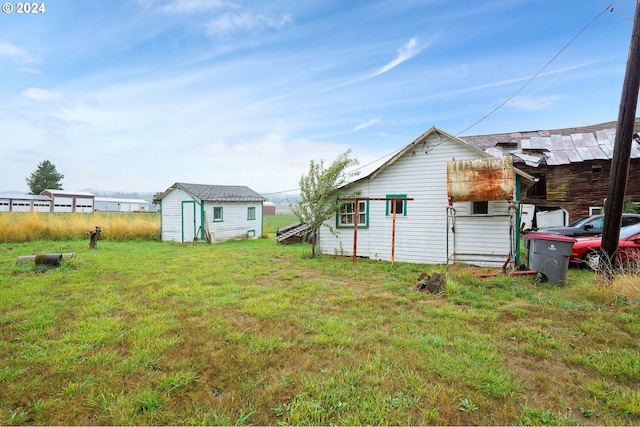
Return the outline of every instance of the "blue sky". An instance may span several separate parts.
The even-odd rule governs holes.
[[[28,191],[25,179],[44,160],[50,160],[64,176],[63,189],[136,192],[161,192],[175,182],[248,186],[264,194],[296,188],[311,159],[330,162],[349,148],[362,165],[400,149],[434,126],[460,136],[590,125],[617,119],[635,7],[634,0],[299,0],[48,0],[43,14],[1,13],[0,22],[0,191]],[[609,9],[584,30],[544,71],[509,102],[469,130],[464,131],[514,94],[608,5]]]

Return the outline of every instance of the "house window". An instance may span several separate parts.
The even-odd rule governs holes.
[[[547,199],[546,185],[546,181],[545,174],[541,173],[534,173],[533,176],[538,179],[536,183],[527,191],[527,197],[532,198],[543,199]]]
[[[487,201],[474,201],[473,203],[472,201],[471,211],[472,215],[485,215],[489,214],[489,202]]]
[[[604,211],[602,207],[589,207],[589,215],[593,215],[602,214],[604,213]]]
[[[337,216],[337,227],[340,228],[354,227],[355,209],[355,203],[354,201],[343,204]],[[368,201],[358,201],[358,227],[368,228]]]
[[[222,222],[223,220],[223,207],[213,207],[213,222]]]
[[[396,215],[401,215],[406,216],[406,207],[407,200],[396,200],[395,207],[395,211]],[[394,200],[386,200],[386,215],[389,216],[394,213]],[[392,198],[405,198],[408,196],[405,194],[389,194],[385,197],[389,199]]]
[[[256,208],[254,207],[248,207],[247,214],[247,219],[250,220],[255,220],[256,218]]]

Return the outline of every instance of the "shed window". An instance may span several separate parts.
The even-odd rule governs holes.
[[[222,222],[223,220],[223,207],[213,207],[213,222]]]
[[[472,203],[472,207],[471,211],[472,215],[484,215],[489,214],[489,202],[487,201],[475,201],[473,202]]]
[[[401,215],[406,216],[406,206],[407,200],[396,200],[395,207],[395,211],[396,215]],[[386,200],[386,215],[389,216],[394,213],[394,200]],[[405,198],[408,196],[405,194],[389,194],[385,197],[389,199],[392,198]]]
[[[354,226],[355,208],[355,202],[351,201],[344,204],[341,208],[337,216],[337,228],[348,228]],[[368,201],[358,201],[358,227],[368,228]]]
[[[254,207],[248,207],[247,214],[247,219],[250,220],[255,220],[256,218],[256,208]]]

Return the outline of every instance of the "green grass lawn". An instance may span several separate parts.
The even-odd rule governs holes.
[[[210,245],[143,241],[98,241],[98,250],[90,251],[88,240],[44,241],[0,245],[0,424],[219,425],[392,425],[459,424],[523,425],[640,424],[640,307],[594,286],[592,273],[570,269],[565,288],[536,283],[532,277],[475,279],[470,268],[403,264],[360,260],[354,268],[350,258],[321,257],[309,260],[310,245],[279,245],[272,238]],[[53,252],[77,252],[77,257],[56,269],[42,270],[30,264],[15,265],[16,256]],[[447,290],[437,296],[414,291],[414,285],[424,270],[447,273]],[[277,225],[265,219],[265,230],[274,232]]]

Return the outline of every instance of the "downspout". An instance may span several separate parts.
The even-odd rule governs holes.
[[[264,201],[262,201],[261,204],[262,208],[261,219],[261,234],[259,238],[261,238],[263,237],[265,232],[264,231]]]

